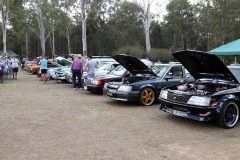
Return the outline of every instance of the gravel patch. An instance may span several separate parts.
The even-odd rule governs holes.
[[[94,94],[84,91],[73,90],[71,83],[57,83],[53,80],[43,84],[36,75],[30,74],[24,71],[20,71],[18,75],[18,80],[7,80],[0,84],[0,159],[3,160],[67,160],[74,160],[78,159],[85,160],[145,160],[168,159],[238,159],[240,155],[239,151],[240,147],[239,143],[240,139],[240,127],[238,123],[235,128],[228,130],[220,128],[214,123],[204,122],[199,122],[170,115],[159,110],[159,104],[155,103],[153,106],[147,107],[140,106],[136,103],[123,102],[110,100],[105,98],[99,94]]]

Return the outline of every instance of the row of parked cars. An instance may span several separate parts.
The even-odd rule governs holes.
[[[240,80],[240,66],[227,66],[216,56],[211,54],[198,51],[185,50],[185,51],[176,52],[172,55],[180,62],[176,62],[167,64],[154,64],[150,67],[146,66],[142,61],[135,57],[127,55],[114,55],[112,61],[99,61],[99,66],[95,77],[87,78],[84,75],[82,80],[84,89],[91,92],[103,94],[103,97],[113,100],[126,101],[134,101],[144,106],[149,106],[156,102],[160,102],[160,110],[169,113],[173,115],[200,121],[216,121],[222,128],[233,128],[239,120],[240,92],[240,88],[239,84]],[[56,72],[52,74],[53,79],[55,73],[55,78],[64,77],[64,81],[72,82],[72,79],[70,70],[63,72],[64,69],[60,67],[49,69],[50,73],[52,69]],[[62,77],[58,75],[62,73]]]

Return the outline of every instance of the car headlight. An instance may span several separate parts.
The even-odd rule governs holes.
[[[166,91],[162,90],[159,96],[160,98],[167,99],[168,95],[168,91]]]
[[[131,91],[132,90],[132,86],[128,86],[122,85],[118,88],[118,91]]]
[[[63,70],[60,68],[55,71],[60,72]]]
[[[95,85],[101,85],[101,81],[92,81],[92,84]]]
[[[193,96],[188,100],[187,104],[190,104],[204,106],[209,106],[210,104],[210,102],[211,98],[209,97],[205,97]]]
[[[105,83],[104,86],[104,88],[107,88],[108,83]]]

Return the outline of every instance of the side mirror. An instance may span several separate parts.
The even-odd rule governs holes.
[[[168,80],[174,78],[171,76],[166,76],[163,78],[166,79],[167,82]]]

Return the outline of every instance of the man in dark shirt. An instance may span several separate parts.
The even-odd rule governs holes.
[[[82,55],[80,54],[77,55],[78,58],[74,59],[72,64],[71,67],[71,71],[73,74],[72,73],[73,85],[73,89],[76,90],[76,75],[78,78],[78,90],[79,90],[83,89],[81,87],[81,77],[83,73],[83,62],[81,60]]]

